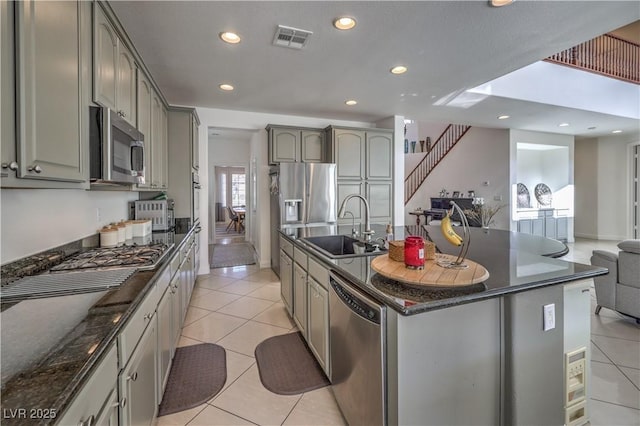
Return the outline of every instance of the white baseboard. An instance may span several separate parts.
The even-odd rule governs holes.
[[[266,261],[264,261],[259,263],[261,269],[264,268],[269,268],[271,267],[270,262],[270,260]]]
[[[575,237],[595,240],[614,241],[621,241],[629,238],[623,236],[601,235],[584,234],[580,234],[576,233]]]

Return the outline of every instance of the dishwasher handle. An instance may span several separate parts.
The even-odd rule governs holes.
[[[353,290],[345,286],[346,283],[340,282],[334,277],[330,276],[330,285],[339,299],[352,311],[361,317],[373,323],[380,325],[382,321],[382,317],[381,306],[376,304],[373,307]]]

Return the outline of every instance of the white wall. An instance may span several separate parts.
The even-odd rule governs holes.
[[[638,140],[627,140],[611,137],[611,138],[598,138],[597,162],[598,187],[597,216],[597,231],[598,239],[609,240],[620,240],[632,237],[631,218],[631,205],[632,201],[631,190],[631,160],[630,149],[633,144],[637,144]]]
[[[477,197],[484,197],[486,204],[491,205],[508,203],[510,193],[509,178],[510,163],[509,152],[509,135],[507,130],[472,127],[427,178],[418,191],[405,207],[406,214],[404,222],[411,223],[415,222],[415,217],[409,217],[408,212],[420,207],[427,210],[430,206],[430,197],[438,197],[440,191],[444,188],[449,192],[474,190]],[[502,229],[509,229],[509,211],[506,207],[495,216],[495,228]],[[494,201],[494,197],[502,197],[502,201]],[[483,186],[483,182],[489,182],[489,186]],[[411,171],[405,170],[406,174]]]
[[[54,189],[8,189],[4,188],[0,190],[1,212],[1,242],[0,263],[3,264],[80,239],[96,234],[99,228],[106,224],[128,218],[128,201],[138,200],[138,192],[112,191],[97,191]],[[100,213],[100,221],[98,217],[98,209]]]
[[[534,208],[540,207],[535,195],[535,187],[542,183],[548,186],[552,193],[552,202],[551,207],[556,208],[572,208],[573,204],[562,196],[569,183],[569,178],[568,174],[569,166],[569,152],[568,147],[561,146],[554,149],[544,150],[539,150],[517,149],[517,170],[518,182],[524,184],[528,189],[530,196],[530,206]]]
[[[599,194],[597,190],[598,186],[598,142],[597,138],[575,141],[575,171],[574,175],[575,185],[575,229],[574,233],[576,237],[598,239],[598,200]]]
[[[575,207],[574,198],[574,136],[566,135],[512,129],[509,133],[510,137],[510,145],[512,170],[510,174],[510,190],[512,195],[511,208],[511,230],[517,230],[517,224],[515,214],[516,204],[516,184],[530,178],[518,169],[518,160],[521,155],[529,155],[530,151],[519,151],[516,144],[521,143],[544,145],[552,145],[565,148],[553,154],[548,154],[554,151],[545,151],[540,160],[541,168],[539,176],[540,182],[544,183],[548,180],[556,182],[552,185],[560,185],[566,179],[566,185],[553,192],[553,207],[569,209],[568,224],[568,242],[574,241],[574,211]],[[533,207],[537,207],[533,188],[528,185]]]
[[[200,133],[200,142],[208,139],[202,136],[208,127],[220,127],[234,129],[259,130],[251,141],[250,153],[248,157],[237,159],[249,165],[255,155],[258,176],[257,181],[258,190],[257,199],[257,212],[254,221],[255,230],[249,231],[250,238],[254,238],[253,243],[258,254],[260,266],[265,268],[270,266],[269,225],[270,227],[269,204],[267,142],[267,134],[264,129],[269,124],[275,124],[306,127],[324,128],[329,125],[357,127],[375,127],[372,123],[364,122],[346,121],[309,117],[228,110],[208,108],[197,108],[197,112],[201,122]],[[200,169],[208,169],[209,157],[204,162],[201,154]],[[205,237],[209,234],[209,223],[203,223],[203,233]],[[208,198],[210,190],[206,189],[200,193]],[[208,201],[201,198],[201,206],[208,206]]]
[[[400,116],[394,116],[376,122],[376,127],[394,129],[394,150],[393,189],[393,222],[394,226],[404,226],[404,186],[403,184],[405,171],[404,154],[404,117]]]

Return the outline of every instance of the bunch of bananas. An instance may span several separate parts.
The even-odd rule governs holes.
[[[446,215],[441,221],[441,230],[444,236],[452,245],[457,246],[461,246],[463,242],[463,238],[458,235],[454,230],[452,226],[450,213],[448,211]]]

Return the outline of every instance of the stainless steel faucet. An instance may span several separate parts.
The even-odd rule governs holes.
[[[361,199],[364,204],[365,210],[365,229],[362,233],[366,242],[370,242],[373,234],[376,233],[370,229],[370,220],[369,205],[367,200],[362,196],[358,194],[348,194],[342,202],[338,212],[338,217],[342,219],[345,215],[347,202],[352,198],[356,197]]]

